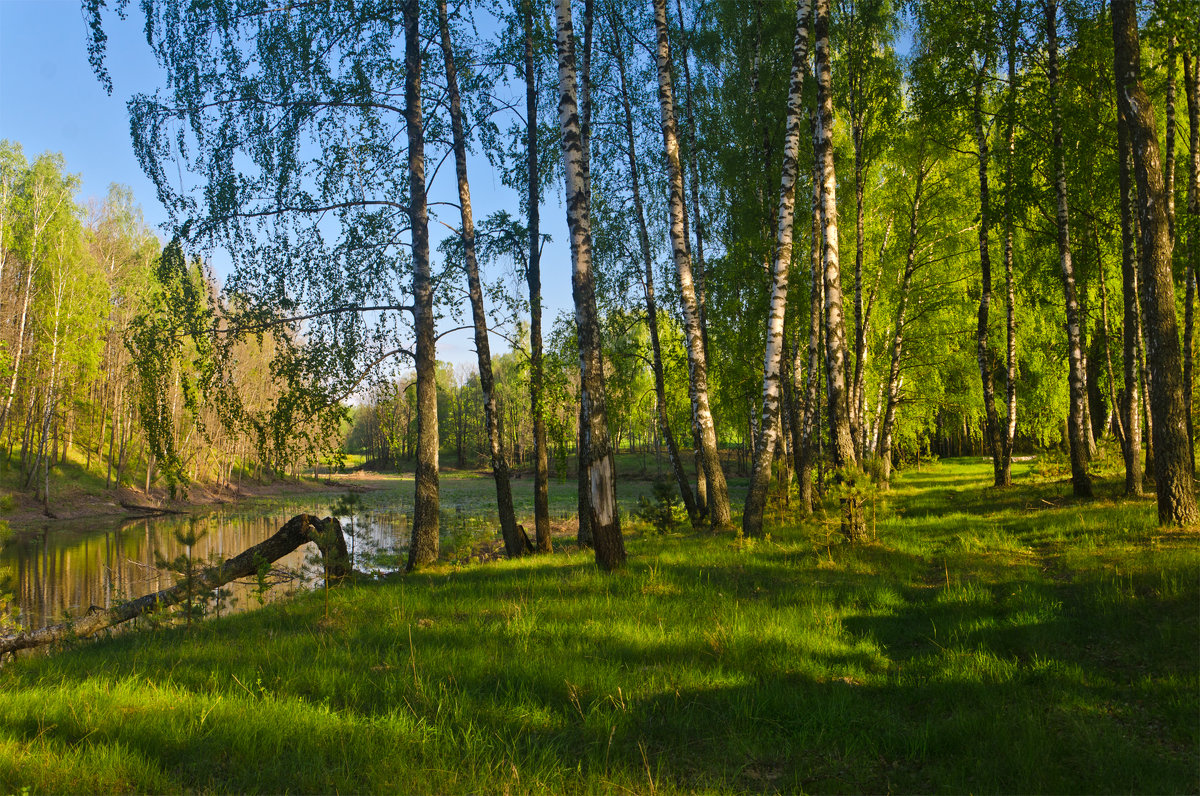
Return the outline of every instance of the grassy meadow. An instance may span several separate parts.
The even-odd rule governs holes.
[[[1015,489],[992,490],[989,463],[958,461],[907,471],[867,509],[873,541],[852,547],[837,534],[836,518],[776,519],[769,539],[748,541],[729,534],[653,534],[628,522],[629,567],[613,576],[599,573],[587,551],[481,564],[444,564],[422,573],[342,586],[330,592],[328,617],[320,593],[199,625],[125,634],[7,663],[0,674],[0,790],[7,792],[251,792],[586,793],[761,792],[1200,792],[1200,535],[1155,527],[1153,502],[1108,496],[1077,503],[1060,477],[1019,464]],[[448,493],[489,482],[464,475],[442,477]],[[622,484],[623,498],[648,489]]]

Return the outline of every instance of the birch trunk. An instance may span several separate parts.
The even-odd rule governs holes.
[[[825,322],[825,345],[827,396],[835,467],[853,466],[857,464],[849,427],[849,408],[845,374],[846,346],[837,227],[836,182],[832,142],[833,113],[829,45],[829,0],[816,0],[814,16],[815,56],[818,89],[816,151],[821,189],[821,215],[823,251]]]
[[[892,347],[886,391],[886,403],[879,435],[879,447],[882,470],[881,485],[885,488],[889,487],[892,467],[892,433],[896,409],[899,403],[901,382],[900,375],[907,311],[907,304],[916,267],[916,253],[920,219],[920,209],[924,180],[929,170],[926,165],[922,145],[922,153],[919,160],[915,181],[912,205],[910,210],[909,237],[906,252],[905,269],[898,298]]]
[[[1004,254],[1006,306],[1006,418],[1002,442],[1000,476],[996,486],[1012,486],[1012,460],[1017,418],[1016,383],[1017,379],[1014,266],[1014,222],[1013,199],[1016,181],[1014,176],[1015,142],[1019,74],[1017,64],[1019,55],[1017,45],[1021,22],[1021,1],[1017,0],[1013,6],[1007,45],[1008,77],[1008,112],[1006,136],[1007,146],[1006,172]]]
[[[1097,269],[1099,280],[1101,303],[1101,319],[1104,347],[1106,371],[1109,383],[1109,397],[1112,402],[1113,410],[1116,414],[1118,440],[1124,451],[1125,443],[1125,433],[1124,424],[1121,413],[1117,411],[1118,399],[1116,392],[1116,384],[1110,345],[1111,336],[1110,332],[1108,295],[1106,271],[1100,249],[1100,243],[1098,235],[1094,231],[1096,243]]]
[[[421,105],[421,59],[418,0],[406,0],[402,6],[405,34],[405,92],[408,142],[409,212],[412,241],[417,410],[417,431],[414,515],[407,567],[408,571],[436,561],[439,553],[439,482],[438,464],[439,448],[436,382],[435,324],[433,308],[425,176],[423,115]]]
[[[797,7],[795,37],[788,103],[773,272],[773,282],[765,346],[762,415],[749,487],[743,514],[743,532],[747,537],[761,536],[764,512],[780,418],[780,367],[784,345],[785,318],[790,265],[792,257],[796,186],[799,170],[800,131],[803,97],[803,88],[808,57],[809,19],[811,12],[811,0],[800,0]]]
[[[447,0],[437,0],[438,18],[445,69],[462,225],[461,233],[472,315],[477,359],[491,463],[497,496],[497,507],[506,553],[509,557],[519,557],[527,552],[526,538],[517,527],[508,466],[500,442],[487,321],[478,266],[470,189],[467,172],[466,145],[462,119],[460,95],[448,21]],[[463,459],[461,430],[459,436],[459,459]]]
[[[590,224],[590,177],[584,153],[576,95],[574,36],[572,26],[570,0],[556,0],[558,69],[560,91],[559,114],[565,170],[567,209],[573,264],[572,284],[576,311],[577,336],[581,361],[581,404],[586,407],[587,423],[580,431],[584,447],[580,460],[588,475],[588,511],[597,564],[607,572],[623,567],[626,557],[616,504],[614,457],[609,441],[599,335],[592,269],[592,244]]]
[[[666,405],[665,382],[654,283],[652,252],[641,191],[631,105],[628,90],[625,59],[618,21],[614,19],[611,26],[613,38],[613,56],[618,68],[619,87],[622,105],[624,129],[627,140],[627,154],[639,245],[643,267],[643,289],[647,315],[647,324],[651,340],[652,366],[654,377],[658,425],[667,447],[673,473],[691,525],[698,529],[702,521],[678,447],[670,426]]]
[[[992,353],[989,343],[989,318],[992,289],[992,279],[990,253],[990,235],[991,217],[989,181],[990,151],[983,119],[983,80],[990,68],[990,55],[976,76],[972,114],[977,152],[977,168],[980,203],[980,220],[978,230],[978,244],[981,272],[981,293],[976,325],[976,355],[981,378],[985,418],[984,435],[988,452],[993,462],[994,485],[1003,485],[1002,447],[991,363]]]
[[[1091,479],[1087,472],[1088,450],[1088,431],[1085,425],[1086,381],[1082,348],[1080,319],[1071,249],[1061,109],[1059,101],[1057,30],[1057,0],[1048,0],[1045,9],[1045,22],[1048,41],[1048,80],[1049,98],[1052,120],[1053,152],[1057,206],[1057,244],[1066,310],[1070,394],[1069,405],[1068,434],[1071,460],[1073,493],[1079,497],[1090,497],[1092,493]]]
[[[707,363],[709,349],[706,310],[705,281],[706,270],[703,247],[703,223],[699,201],[699,184],[697,143],[692,101],[689,59],[685,38],[682,34],[683,24],[683,13],[681,0],[676,0],[682,39],[685,43],[681,56],[684,84],[688,165],[696,244],[691,262],[700,330],[701,343]],[[705,474],[701,428],[694,408],[692,430],[695,469],[697,474],[697,507],[702,516],[708,514],[708,486]],[[683,218],[683,236],[690,241],[689,219],[685,211]],[[761,12],[756,14],[756,32],[761,31]],[[758,49],[760,42],[756,39],[756,65]],[[756,66],[753,73],[758,74]]]
[[[1176,243],[1175,175],[1176,103],[1177,37],[1173,34],[1168,37],[1166,48],[1165,130],[1163,174],[1169,239],[1173,250]]]
[[[687,154],[694,230],[696,245],[693,261],[693,274],[703,347],[707,358],[709,351],[706,311],[706,263],[703,245],[705,236],[703,219],[700,202],[700,185],[698,147],[692,89],[692,83],[688,51],[685,46],[681,58],[684,80],[684,90],[686,106],[686,123],[688,138]],[[676,0],[681,32],[683,28],[683,14],[681,0]]]
[[[849,399],[846,380],[846,344],[839,256],[836,197],[836,180],[833,149],[833,109],[831,80],[828,0],[816,0],[814,12],[815,63],[817,79],[817,146],[816,159],[820,166],[820,175],[824,255],[826,388],[835,467],[839,468],[839,477],[844,480],[856,480],[860,475],[850,427]],[[852,540],[859,540],[866,532],[857,497],[852,494],[844,499],[845,511],[842,530]]]
[[[877,256],[875,274],[861,313],[862,356],[856,358],[853,395],[856,396],[857,412],[861,428],[857,442],[860,462],[878,453],[871,417],[867,415],[866,392],[866,363],[869,356],[869,348],[867,341],[873,318],[873,313],[883,272],[884,258],[893,228],[893,218],[889,216],[880,248]],[[874,423],[877,427],[881,412],[881,403],[876,408]]]
[[[548,492],[548,444],[544,408],[544,373],[542,327],[542,305],[540,263],[541,240],[540,231],[540,203],[538,135],[538,98],[533,38],[532,0],[521,0],[526,90],[527,193],[529,221],[529,237],[526,276],[530,302],[530,398],[535,450],[534,514],[536,544],[539,552],[551,552]]]
[[[1131,0],[1115,0],[1112,6],[1118,104],[1129,124],[1141,230],[1140,263],[1144,300],[1153,425],[1158,516],[1160,524],[1193,525],[1199,518],[1190,467],[1178,332],[1171,265],[1171,244],[1166,215],[1165,189],[1160,162],[1152,102],[1142,87],[1140,76],[1140,53],[1136,16],[1136,3]]]
[[[709,403],[706,354],[704,350],[688,240],[684,232],[684,204],[682,172],[676,123],[665,0],[653,0],[657,37],[657,56],[658,90],[661,108],[662,127],[669,180],[670,232],[685,324],[689,364],[689,384],[694,414],[699,430],[702,463],[707,483],[707,497],[710,521],[714,530],[729,527],[731,521],[728,490],[719,457],[717,437]]]
[[[865,432],[865,389],[866,321],[864,314],[863,281],[864,240],[865,234],[863,215],[864,191],[863,179],[862,124],[859,114],[862,110],[851,108],[851,129],[854,154],[855,196],[856,216],[855,225],[854,295],[855,329],[853,378],[850,387],[852,437],[856,440],[858,457],[862,458],[866,449]]]
[[[579,93],[579,101],[581,116],[580,136],[584,169],[589,173],[589,180],[583,187],[590,210],[590,168],[591,70],[593,0],[584,0],[584,31]],[[590,421],[588,417],[589,403],[581,399],[578,418],[579,431],[577,476],[577,511],[579,519],[577,534],[577,542],[581,548],[594,546],[589,498],[591,480],[590,467],[586,462],[591,460],[587,453],[588,439],[586,430]],[[581,380],[581,397],[583,389]]]
[[[796,449],[797,459],[796,468],[799,497],[803,511],[810,515],[814,508],[812,472],[814,461],[819,459],[813,445],[819,443],[821,422],[820,415],[820,361],[821,357],[824,280],[822,257],[820,214],[821,208],[818,172],[814,163],[811,205],[810,283],[808,361],[805,370],[805,395],[800,443]],[[814,142],[816,126],[813,122]],[[814,431],[818,439],[814,441]]]
[[[1192,406],[1193,391],[1193,355],[1195,304],[1197,276],[1200,271],[1200,80],[1195,72],[1196,66],[1190,53],[1185,52],[1183,56],[1184,72],[1184,84],[1189,121],[1189,161],[1187,195],[1187,215],[1186,284],[1184,344],[1184,386],[1192,469],[1195,473],[1194,426]]]

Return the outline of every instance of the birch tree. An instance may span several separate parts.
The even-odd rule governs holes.
[[[819,165],[814,159],[812,177],[812,194],[810,202],[811,229],[809,259],[809,274],[810,280],[808,340],[806,347],[796,345],[796,361],[793,367],[793,376],[801,372],[800,361],[801,351],[807,349],[807,361],[804,368],[804,391],[803,414],[798,423],[800,436],[795,445],[795,467],[801,510],[810,515],[814,508],[814,487],[812,473],[815,464],[818,460],[818,448],[821,435],[821,409],[820,394],[824,300],[824,279],[821,210],[821,185]],[[810,125],[816,152],[816,129],[815,120],[810,112]],[[800,384],[795,384],[796,390],[800,392]]]
[[[1124,383],[1122,414],[1126,494],[1136,496],[1142,494],[1143,478],[1141,455],[1141,416],[1139,355],[1141,351],[1140,295],[1134,221],[1134,214],[1132,150],[1129,138],[1130,134],[1124,113],[1118,107],[1117,122],[1119,189],[1119,210],[1120,214],[1123,312],[1123,351]]]
[[[709,403],[708,368],[692,271],[689,242],[684,227],[684,193],[672,78],[670,45],[665,0],[654,0],[654,12],[657,37],[656,57],[662,128],[668,175],[671,242],[686,330],[689,371],[689,387],[695,420],[699,427],[702,464],[707,485],[707,501],[712,528],[717,529],[728,527],[731,521],[728,490],[720,460],[715,425]]]
[[[807,70],[809,28],[811,13],[811,0],[802,0],[797,4],[795,41],[788,99],[787,124],[784,148],[773,272],[773,281],[764,356],[763,403],[750,483],[743,516],[743,531],[747,537],[761,535],[764,509],[779,425],[780,367],[783,353],[789,272],[792,258],[796,189],[799,173],[800,132],[805,74]]]
[[[642,194],[639,163],[637,154],[633,112],[628,83],[625,52],[620,32],[620,22],[610,8],[610,32],[612,40],[612,56],[617,66],[623,125],[626,139],[630,189],[633,201],[639,249],[643,269],[642,282],[646,313],[646,321],[651,343],[651,367],[653,371],[657,420],[659,429],[667,448],[673,474],[692,527],[699,527],[702,520],[668,416],[664,368],[658,316],[659,312],[655,292],[653,261],[650,238]]]
[[[1018,41],[1021,25],[1022,0],[1013,0],[1008,23],[1006,50],[1008,88],[1006,102],[1006,127],[1005,192],[1003,201],[1004,223],[1003,259],[1005,272],[1005,289],[1006,353],[1005,360],[1006,386],[1005,393],[1006,415],[1001,442],[999,468],[995,484],[999,486],[1011,486],[1013,449],[1017,425],[1017,350],[1015,312],[1014,252],[1016,184],[1015,172],[1017,115],[1019,90]]]
[[[550,534],[548,485],[549,481],[548,446],[544,403],[545,385],[542,321],[540,194],[538,123],[538,71],[535,59],[533,0],[520,0],[522,28],[526,108],[525,128],[526,134],[526,202],[528,206],[528,248],[526,275],[530,306],[530,397],[535,449],[534,517],[536,542],[539,552],[550,552],[553,548]]]
[[[901,369],[906,327],[908,323],[908,303],[914,275],[918,265],[917,258],[918,241],[921,224],[921,205],[925,182],[931,168],[925,154],[925,143],[923,139],[918,144],[910,207],[904,271],[899,289],[893,329],[888,375],[884,384],[885,408],[880,428],[878,449],[881,462],[881,484],[885,487],[890,485],[893,451],[893,430],[896,412],[901,396]]]
[[[597,564],[607,572],[623,567],[626,556],[616,505],[615,462],[609,439],[593,272],[588,162],[585,158],[577,99],[575,46],[570,0],[556,0],[556,38],[560,95],[559,115],[566,187],[567,216],[573,265],[572,284],[581,375],[580,397],[587,423],[581,430],[580,464],[589,474],[588,511]]]
[[[817,150],[815,156],[820,170],[822,230],[824,244],[825,318],[825,367],[827,400],[834,466],[839,469],[839,478],[852,487],[860,472],[850,428],[850,411],[846,375],[847,356],[840,269],[833,139],[833,108],[831,79],[828,0],[816,0],[814,7],[815,68],[817,79]],[[844,533],[852,540],[859,540],[866,531],[857,497],[852,494],[845,498]]]
[[[148,44],[165,76],[154,94],[135,96],[129,104],[134,152],[159,194],[182,241],[197,251],[227,250],[233,263],[222,292],[232,313],[227,328],[230,341],[261,334],[272,337],[275,371],[287,377],[275,387],[287,397],[273,401],[262,439],[283,443],[306,418],[341,414],[340,400],[369,379],[386,375],[400,356],[415,361],[418,378],[418,494],[414,530],[421,539],[410,550],[413,565],[432,559],[437,551],[437,441],[433,298],[429,258],[420,65],[419,6],[412,0],[401,5],[373,1],[245,8],[248,13],[224,14],[180,0],[154,0],[141,4]],[[103,3],[86,3],[91,61],[105,84]],[[230,390],[231,403],[243,397]]]
[[[413,525],[406,568],[409,572],[438,558],[440,513],[438,464],[439,460],[435,338],[424,155],[424,123],[421,98],[421,72],[422,60],[419,0],[405,0],[403,7],[405,54],[405,112],[408,143],[407,158],[409,181],[409,220],[412,237],[414,320],[416,336],[415,357],[417,381],[417,457]]]
[[[1086,378],[1084,367],[1080,313],[1076,290],[1076,277],[1072,258],[1065,158],[1062,129],[1062,113],[1059,98],[1059,86],[1057,0],[1049,0],[1044,7],[1045,28],[1048,44],[1048,88],[1052,125],[1052,140],[1056,202],[1057,248],[1065,301],[1070,390],[1068,435],[1071,461],[1073,493],[1079,497],[1090,497],[1092,493],[1091,479],[1087,471],[1088,455],[1087,431],[1085,426]]]
[[[510,558],[523,555],[527,548],[525,539],[517,528],[508,466],[500,440],[488,328],[478,264],[470,189],[467,172],[466,144],[455,58],[452,45],[446,0],[437,0],[439,30],[444,63],[462,226],[460,232],[471,307],[480,386],[483,392],[483,404],[490,459],[497,496],[497,506],[506,553]],[[540,465],[545,470],[545,444],[543,423]],[[461,442],[459,448],[460,467],[462,457]]]

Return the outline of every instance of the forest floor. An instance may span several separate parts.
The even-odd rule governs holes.
[[[657,534],[627,523],[628,567],[614,575],[598,572],[590,554],[564,544],[556,555],[474,564],[442,563],[424,572],[334,588],[236,616],[72,645],[56,654],[10,661],[0,673],[0,792],[359,792],[502,793],[847,792],[1200,793],[1200,539],[1195,531],[1158,530],[1152,501],[1117,498],[1115,486],[1093,501],[1075,501],[1060,476],[1020,464],[1014,489],[992,490],[988,463],[952,460],[901,473],[892,491],[868,502],[872,540],[852,546],[839,535],[834,515],[805,521],[776,514],[767,540],[688,532]]]

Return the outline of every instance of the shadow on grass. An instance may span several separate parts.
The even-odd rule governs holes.
[[[780,530],[774,543],[734,544],[729,536],[635,539],[628,571],[606,577],[585,553],[430,573],[338,591],[326,620],[318,595],[194,629],[129,635],[12,668],[2,676],[9,704],[0,708],[0,735],[43,750],[62,767],[75,750],[127,750],[160,777],[129,780],[133,790],[512,792],[633,791],[1197,792],[1197,660],[1200,632],[1196,553],[1130,561],[1119,574],[1104,566],[1108,550],[1143,538],[1119,525],[1141,509],[1136,504],[1103,521],[1103,509],[1052,508],[1027,516],[1001,509],[995,518],[943,501],[927,522],[886,516],[877,545],[828,545],[812,525]],[[13,790],[36,780],[36,772],[10,765],[0,785]],[[946,488],[932,473],[922,488]],[[921,497],[898,490],[897,503]]]

